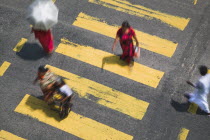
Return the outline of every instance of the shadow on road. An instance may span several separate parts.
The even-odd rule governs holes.
[[[172,99],[171,101],[171,105],[176,111],[181,112],[188,112],[189,107],[191,103],[189,102],[184,103],[180,103]],[[207,113],[206,113],[199,108],[198,107],[196,114],[199,115],[207,115]]]
[[[120,60],[120,56],[118,55],[119,56],[114,55],[110,55],[112,56],[104,57],[102,61],[102,65],[101,69],[103,70],[105,65],[116,65],[114,64],[118,65],[123,66],[121,67],[128,66],[128,64],[124,61]]]
[[[55,111],[55,109],[53,109],[42,100],[39,99],[43,97],[39,96],[38,98],[31,96],[30,96],[26,102],[26,105],[30,107],[31,109],[35,111],[37,110],[41,110],[41,112],[45,113],[46,117],[46,119],[50,118],[48,119],[52,118],[59,122],[62,120],[59,115],[58,111]]]
[[[30,60],[34,61],[42,58],[45,56],[46,56],[46,54],[43,50],[41,46],[40,46],[36,43],[25,43],[23,47],[20,52],[17,52],[16,55],[17,55],[21,58],[26,60]]]

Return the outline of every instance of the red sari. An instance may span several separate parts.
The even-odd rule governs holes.
[[[32,29],[33,33],[34,32],[36,40],[37,39],[38,39],[42,46],[45,52],[50,53],[54,50],[53,40],[53,36],[50,30],[46,31],[44,31]]]
[[[123,60],[124,60],[129,63],[132,61],[133,61],[133,59],[135,51],[133,43],[133,36],[135,36],[135,31],[131,28],[127,29],[130,30],[126,33],[123,33],[122,28],[120,28],[117,33],[117,35],[120,39],[120,43],[123,53],[120,58]]]

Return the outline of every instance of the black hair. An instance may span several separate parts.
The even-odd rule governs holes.
[[[206,66],[202,65],[199,67],[200,74],[203,76],[207,74],[208,72],[208,68]]]
[[[39,72],[46,72],[50,69],[46,68],[44,67],[46,66],[40,66],[38,69]]]
[[[122,27],[129,28],[130,28],[130,25],[128,21],[126,20],[127,21],[123,21],[122,26]]]

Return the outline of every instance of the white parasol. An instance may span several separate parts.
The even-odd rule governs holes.
[[[58,22],[58,9],[52,1],[53,0],[36,0],[29,6],[27,15],[27,19],[30,24],[32,24],[34,29],[43,30],[48,30]]]

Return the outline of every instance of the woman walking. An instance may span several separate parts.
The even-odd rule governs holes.
[[[50,29],[46,31],[42,30],[36,30],[32,28],[32,32],[34,33],[36,39],[38,39],[42,46],[44,50],[47,54],[51,54],[52,53],[54,49],[53,40],[53,36]]]
[[[117,34],[114,42],[112,47],[112,51],[114,52],[116,47],[117,42],[120,41],[120,44],[123,52],[121,56],[120,55],[120,59],[121,59],[127,62],[129,66],[133,66],[133,61],[134,61],[133,59],[135,55],[135,50],[133,42],[133,38],[134,38],[136,42],[136,46],[139,47],[139,43],[134,30],[133,29],[129,24],[128,21],[124,21],[122,24],[122,26],[117,32]],[[136,53],[138,54],[137,57],[140,57],[140,47]]]

